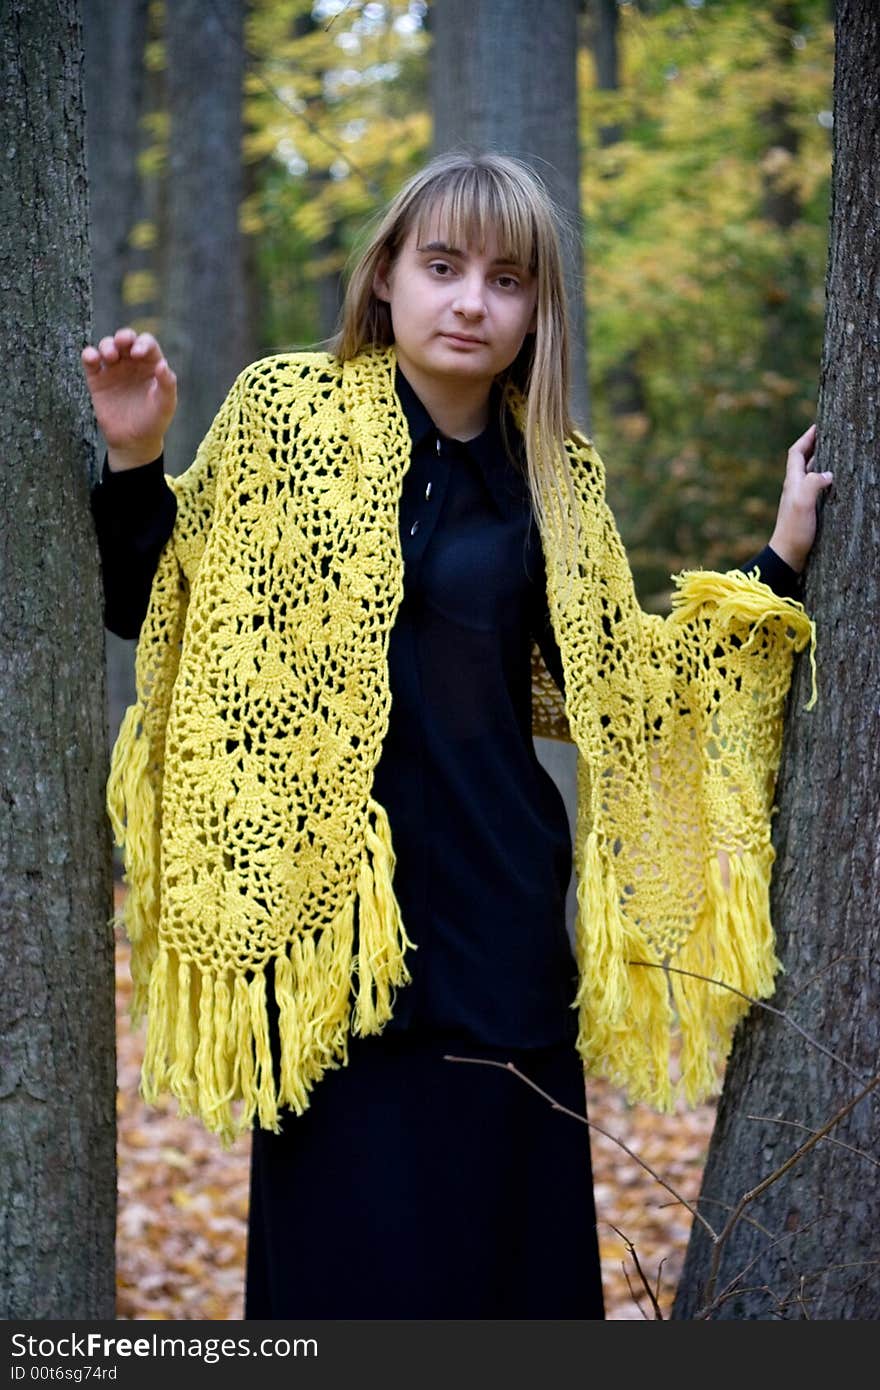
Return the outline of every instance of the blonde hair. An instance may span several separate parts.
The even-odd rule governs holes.
[[[432,219],[440,219],[451,244],[483,247],[493,232],[504,255],[529,269],[537,283],[536,331],[527,335],[516,360],[497,378],[501,388],[516,387],[524,399],[523,433],[527,477],[533,512],[541,534],[554,533],[571,576],[578,545],[578,513],[565,441],[574,428],[569,409],[569,330],[560,239],[561,217],[540,178],[521,160],[495,153],[474,154],[455,152],[436,157],[406,183],[378,218],[376,227],[350,273],[338,332],[329,345],[341,360],[348,360],[367,347],[390,345],[394,340],[389,305],[374,294],[374,276],[382,264],[391,265],[412,228],[425,234]]]

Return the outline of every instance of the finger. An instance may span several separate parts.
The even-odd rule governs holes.
[[[814,498],[833,484],[833,474],[830,472],[811,472],[806,475],[805,482],[812,490]]]
[[[98,345],[98,350],[103,361],[111,364],[117,362],[120,356],[120,352],[113,336],[105,336],[100,341]]]
[[[152,334],[144,332],[136,337],[131,347],[131,356],[147,362],[154,358],[161,358],[161,352],[158,342]]]
[[[161,358],[155,369],[154,374],[161,389],[172,393],[176,387],[177,382],[176,375],[170,367],[165,359]]]
[[[113,336],[118,347],[128,350],[137,338],[137,334],[135,330],[129,326],[125,326],[116,330]]]
[[[816,424],[814,423],[792,444],[787,456],[797,455],[800,459],[811,460],[816,448]]]
[[[101,368],[101,356],[96,347],[88,345],[81,350],[81,360],[87,375],[99,373]]]
[[[816,440],[816,427],[814,425],[790,447],[788,452],[786,470],[789,475],[801,476],[807,469],[815,454]]]

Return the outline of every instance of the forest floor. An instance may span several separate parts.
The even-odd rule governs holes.
[[[179,1118],[171,1098],[152,1108],[139,1100],[138,1086],[143,1047],[143,1027],[133,1031],[128,1016],[131,991],[128,948],[118,928],[116,950],[118,1167],[117,1318],[123,1320],[242,1320],[250,1148],[250,1136],[242,1136],[228,1152],[195,1118]],[[607,1319],[623,1320],[657,1317],[637,1273],[630,1243],[664,1317],[669,1314],[690,1230],[691,1214],[617,1144],[594,1131],[590,1137]],[[665,1116],[626,1102],[618,1091],[600,1081],[588,1082],[588,1111],[591,1121],[621,1141],[689,1202],[696,1198],[714,1117],[713,1105]]]

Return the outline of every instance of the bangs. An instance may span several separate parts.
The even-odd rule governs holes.
[[[414,228],[419,241],[439,232],[448,245],[485,252],[488,239],[495,238],[499,256],[536,274],[538,266],[538,216],[528,190],[513,180],[500,180],[494,170],[479,165],[451,170],[423,189],[411,208],[406,229]]]

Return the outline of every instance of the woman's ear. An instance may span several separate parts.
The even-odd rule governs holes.
[[[387,250],[383,250],[374,273],[372,285],[373,292],[378,299],[385,302],[390,302],[391,296],[390,275],[391,271],[390,264],[390,258]]]

